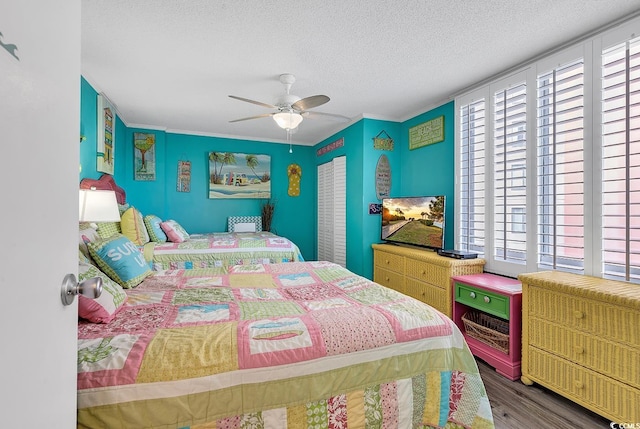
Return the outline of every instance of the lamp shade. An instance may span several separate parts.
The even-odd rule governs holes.
[[[120,214],[115,192],[107,190],[91,190],[81,189],[79,192],[79,222],[115,222],[120,221]]]
[[[299,113],[293,112],[280,112],[273,115],[273,118],[278,125],[280,127],[286,130],[293,130],[302,122],[303,118]]]

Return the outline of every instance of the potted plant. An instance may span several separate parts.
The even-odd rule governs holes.
[[[262,228],[263,231],[271,231],[271,226],[275,209],[275,200],[269,199],[263,202],[261,206]]]

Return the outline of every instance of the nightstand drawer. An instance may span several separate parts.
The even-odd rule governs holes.
[[[455,301],[509,321],[509,297],[490,292],[485,290],[461,283],[455,282]]]

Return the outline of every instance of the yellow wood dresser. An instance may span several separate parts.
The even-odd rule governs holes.
[[[453,298],[451,276],[482,273],[485,262],[482,258],[470,259],[458,259],[441,256],[434,251],[387,244],[373,244],[374,256],[374,281],[424,302],[435,308],[451,318]]]
[[[640,286],[606,279],[554,271],[518,275],[522,285],[522,382],[526,384],[538,383],[595,412],[619,424],[640,424]]]

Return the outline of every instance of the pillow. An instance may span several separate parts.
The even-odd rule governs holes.
[[[91,259],[87,245],[88,242],[93,241],[100,238],[99,234],[97,229],[91,226],[90,223],[82,222],[79,225],[79,250],[87,259]]]
[[[256,231],[261,233],[262,229],[262,216],[229,216],[228,219],[228,223],[227,232],[236,232],[235,225],[242,223],[254,223],[256,226]]]
[[[121,233],[128,238],[134,243],[141,246],[150,241],[145,224],[144,223],[142,214],[135,208],[131,207],[122,214],[121,223]]]
[[[171,242],[180,243],[185,241],[189,239],[189,235],[179,223],[174,220],[169,220],[160,223],[161,228],[166,234],[168,238]]]
[[[109,277],[120,285],[125,288],[132,288],[136,286],[152,273],[150,268],[139,248],[125,236],[120,233],[106,239],[102,239],[88,243],[89,252],[98,265]]]
[[[256,232],[256,224],[254,223],[236,223],[234,226],[234,232]]]
[[[122,307],[128,298],[122,287],[111,279],[92,264],[80,260],[79,264],[78,281],[80,282],[93,277],[100,277],[102,280],[102,292],[99,298],[92,299],[79,295],[78,313],[80,317],[95,323],[107,323],[111,321]]]
[[[120,222],[101,222],[97,224],[98,228],[97,227],[98,234],[100,238],[108,238],[112,236],[121,232]]]
[[[123,204],[118,204],[118,207],[120,214],[121,217],[122,215],[126,210],[130,208],[130,205],[127,203]]]
[[[163,243],[167,241],[167,237],[165,233],[162,229],[160,225],[163,221],[158,216],[152,215],[145,215],[144,218],[144,222],[151,241],[156,242]]]

